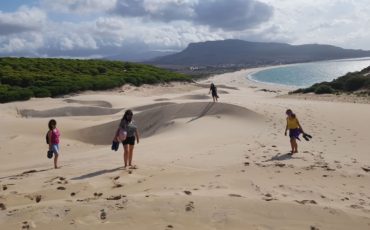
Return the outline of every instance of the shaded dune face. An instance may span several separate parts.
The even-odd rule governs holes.
[[[87,101],[79,100],[69,99],[65,99],[64,102],[71,103],[73,103],[85,105],[94,106],[108,108],[112,108],[112,104],[108,102],[104,101]]]
[[[207,95],[203,95],[200,94],[196,95],[187,95],[176,98],[177,99],[193,100],[200,100],[211,99],[211,97]]]
[[[93,107],[86,106],[84,107],[64,107],[42,111],[25,109],[24,110],[20,110],[19,113],[22,117],[32,117],[43,118],[54,117],[75,116],[92,116],[109,115],[117,113],[123,110],[124,109],[113,109],[109,108]]]
[[[162,102],[160,103],[152,104],[141,106],[136,107],[132,108],[132,110],[137,111],[142,111],[152,109],[158,107],[169,105],[172,105],[176,103],[170,102]]]
[[[138,125],[141,137],[149,137],[156,134],[161,129],[171,124],[174,120],[184,118],[189,118],[188,124],[189,123],[206,116],[226,116],[244,120],[260,120],[262,116],[246,108],[234,105],[222,103],[194,102],[193,103],[171,104],[153,108],[134,115],[134,119]],[[71,132],[69,135],[81,141],[88,143],[102,145],[106,145],[111,143],[113,136],[119,124],[120,120],[115,121],[92,127],[82,129]],[[220,122],[229,122],[226,120],[220,120]]]

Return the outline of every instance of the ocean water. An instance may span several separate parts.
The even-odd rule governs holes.
[[[349,72],[361,71],[363,69],[370,66],[370,56],[369,58],[353,59],[337,60],[317,62],[297,64],[290,65],[282,67],[275,67],[268,69],[252,73],[248,77],[252,80],[267,83],[292,86],[299,87],[306,87],[310,86],[315,83],[326,81],[331,81],[334,79],[344,75]]]

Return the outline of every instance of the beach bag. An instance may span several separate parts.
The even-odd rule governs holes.
[[[119,128],[118,131],[117,137],[118,141],[124,141],[126,139],[127,135],[127,134],[126,130],[125,130],[121,128]]]
[[[121,128],[118,128],[113,139],[115,141],[121,142],[125,140],[127,136],[127,133],[125,129],[124,131],[124,129],[120,127]]]

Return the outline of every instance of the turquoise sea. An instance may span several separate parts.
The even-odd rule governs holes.
[[[288,66],[275,67],[250,74],[248,77],[253,80],[261,82],[299,87],[306,87],[310,86],[315,83],[326,81],[330,81],[334,79],[344,75],[349,72],[359,71],[369,66],[370,66],[370,56],[369,58],[336,60],[316,62],[298,64],[286,65]]]

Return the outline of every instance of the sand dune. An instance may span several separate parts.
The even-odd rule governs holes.
[[[0,104],[0,229],[120,229],[125,228],[142,230],[151,229],[173,230],[198,229],[220,229],[321,230],[325,229],[342,230],[352,229],[368,230],[370,226],[370,182],[369,128],[370,106],[362,104],[331,101],[301,100],[290,97],[275,97],[279,94],[287,94],[289,89],[247,81],[246,76],[255,69],[214,76],[199,83],[204,87],[186,83],[139,87],[128,87],[124,92],[112,91],[88,92],[70,97],[67,103],[74,107],[68,115],[89,113],[85,117],[73,116],[56,117],[62,134],[61,141],[60,169],[55,170],[46,155],[45,133],[49,117],[22,117],[16,112],[20,109],[30,109],[49,116],[64,114],[66,103],[65,98],[34,98],[29,101]],[[133,164],[138,165],[137,169],[123,169],[122,144],[117,152],[110,150],[112,136],[124,111],[112,114],[108,103],[117,108],[134,108],[135,119],[144,137],[135,147]],[[292,156],[288,153],[290,149],[289,138],[284,135],[286,108],[293,108],[305,130],[313,136],[312,140],[299,142],[299,152]],[[197,99],[200,95],[207,96],[210,81],[218,85],[222,103],[210,103],[210,98]],[[103,109],[108,114],[97,116],[102,111],[95,108]],[[224,85],[228,94],[222,92]],[[266,92],[256,91],[265,88]]]
[[[108,115],[117,113],[123,110],[124,109],[113,109],[109,108],[93,107],[84,106],[80,107],[64,107],[53,109],[41,111],[35,110],[26,109],[22,110],[19,110],[20,115],[23,117],[35,117],[44,118],[53,117],[74,116],[93,116]]]
[[[152,104],[141,106],[135,107],[131,109],[134,111],[142,111],[154,108],[163,106],[167,105],[176,104],[173,102],[164,102],[162,103],[158,103]]]
[[[167,98],[159,98],[157,99],[153,100],[155,101],[168,101],[171,99]]]
[[[186,95],[179,97],[175,98],[177,99],[192,100],[202,100],[211,99],[211,96],[203,94],[198,94],[194,95]]]
[[[112,104],[108,102],[104,101],[86,101],[82,100],[68,99],[63,100],[68,103],[75,103],[85,105],[95,106],[99,107],[112,108]]]
[[[239,88],[238,87],[222,84],[216,84],[216,87],[219,89],[228,89],[235,90],[239,90]],[[204,84],[196,84],[200,87],[205,88],[209,88],[210,86],[210,84],[206,84],[202,83]]]
[[[244,119],[256,119],[260,117],[257,113],[242,107],[230,104],[223,103],[203,102],[195,102],[193,103],[171,104],[149,109],[135,115],[135,120],[138,124],[141,136],[145,138],[153,135],[161,129],[161,128],[166,127],[174,120],[182,118],[189,118],[189,122],[207,116],[212,116],[216,115],[221,116],[228,115],[226,116],[238,117]],[[120,120],[109,122],[109,123],[87,128],[70,133],[73,137],[84,142],[94,144],[109,145],[112,140],[115,131],[119,124]],[[150,108],[150,106],[146,107]]]

